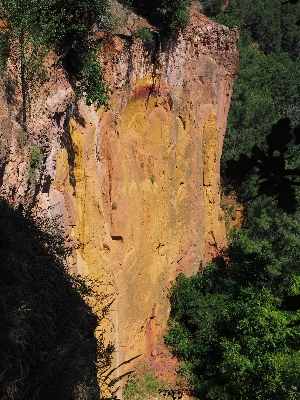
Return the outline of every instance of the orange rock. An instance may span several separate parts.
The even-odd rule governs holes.
[[[191,7],[191,20],[186,29],[170,41],[157,37],[157,44],[151,48],[132,36],[106,34],[101,39],[106,56],[103,61],[105,79],[114,90],[111,101],[112,109],[106,112],[102,108],[97,112],[80,101],[75,104],[74,97],[63,69],[49,61],[50,80],[33,100],[31,118],[28,123],[32,133],[31,142],[44,148],[46,161],[42,176],[35,186],[24,179],[28,158],[17,142],[18,127],[15,121],[11,129],[9,146],[11,151],[6,161],[1,194],[17,205],[33,198],[52,215],[62,215],[66,229],[75,239],[84,245],[74,253],[71,262],[76,272],[104,281],[104,288],[115,297],[107,328],[107,340],[114,341],[116,348],[115,367],[138,355],[147,356],[156,348],[158,338],[164,331],[170,309],[168,298],[171,283],[179,272],[193,274],[226,243],[224,221],[220,221],[219,165],[232,89],[238,66],[238,55],[236,47],[237,32],[221,26],[202,15],[196,3]],[[12,119],[18,112],[1,100],[0,117],[3,123],[10,111]],[[117,377],[133,368],[129,362],[116,369]]]

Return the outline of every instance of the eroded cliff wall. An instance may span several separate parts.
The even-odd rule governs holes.
[[[189,26],[175,39],[167,41],[157,36],[154,44],[145,45],[132,34],[143,20],[127,15],[126,26],[119,28],[117,34],[105,34],[101,39],[104,52],[105,77],[114,90],[111,101],[112,109],[106,112],[102,109],[97,112],[82,101],[76,102],[63,68],[49,56],[49,82],[41,89],[34,102],[29,123],[30,137],[24,141],[22,131],[17,122],[18,91],[11,82],[12,102],[6,92],[1,104],[1,155],[2,159],[1,180],[1,194],[15,205],[35,201],[51,215],[60,214],[67,231],[83,244],[69,261],[75,272],[89,275],[102,281],[104,290],[109,290],[115,297],[107,327],[107,337],[116,344],[116,366],[136,356],[149,353],[165,327],[169,312],[168,295],[170,283],[180,271],[189,274],[196,272],[205,260],[209,260],[225,242],[224,224],[219,221],[219,164],[232,88],[237,70],[238,60],[236,46],[237,32],[206,19],[195,4],[191,7],[191,20]],[[43,148],[45,163],[33,182],[28,175],[29,157],[28,143]],[[131,367],[126,364],[116,370],[119,376]]]

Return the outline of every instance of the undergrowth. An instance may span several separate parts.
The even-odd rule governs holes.
[[[158,395],[160,388],[164,387],[164,384],[155,377],[148,368],[148,367],[144,365],[139,365],[136,370],[129,378],[127,383],[124,389],[124,400],[143,400],[150,399],[151,396]]]

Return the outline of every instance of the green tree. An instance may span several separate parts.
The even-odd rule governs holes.
[[[81,54],[83,48],[85,56],[92,72],[84,70],[85,64],[81,62],[82,70],[69,71],[71,81],[76,81],[75,88],[79,79],[85,80],[82,86],[86,90],[76,90],[79,95],[87,95],[88,103],[95,102],[97,107],[103,103],[108,108],[109,87],[103,83],[101,66],[94,55],[96,46],[92,34],[94,30],[101,29],[101,23],[108,12],[108,0],[71,0],[64,2],[57,0],[0,0],[0,17],[4,22],[6,26],[5,32],[9,39],[9,49],[12,55],[17,57],[19,68],[18,72],[20,81],[22,98],[22,126],[25,132],[27,128],[27,115],[30,109],[30,93],[41,83],[46,79],[46,71],[43,65],[43,60],[49,49],[54,49],[64,61],[69,55]],[[96,92],[93,86],[97,80],[102,81]]]
[[[9,49],[16,54],[19,62],[19,75],[21,84],[22,104],[22,128],[27,132],[27,114],[29,107],[29,97],[28,95],[30,83],[34,84],[34,81],[41,80],[45,74],[45,70],[39,65],[45,50],[43,46],[47,41],[47,28],[51,26],[51,18],[46,15],[47,7],[45,2],[39,2],[35,0],[0,0],[0,18],[4,21],[9,40]]]
[[[299,201],[300,176],[299,157],[300,127],[296,127],[292,131],[290,118],[283,118],[273,125],[271,132],[267,137],[267,150],[265,151],[255,144],[251,151],[251,157],[244,154],[239,154],[239,160],[229,160],[226,162],[227,166],[225,170],[226,175],[243,183],[239,190],[239,194],[241,201],[246,201],[245,195],[249,199],[253,199],[263,194],[272,197],[278,201],[278,206],[288,213],[296,213],[297,197]]]
[[[203,273],[200,272],[190,278],[180,275],[172,289],[171,301],[172,307],[172,315],[169,321],[169,330],[165,339],[166,343],[183,363],[181,370],[189,379],[197,395],[210,399],[222,400],[237,399],[293,399],[300,395],[299,351],[300,328],[300,312],[285,311],[281,297],[274,288],[267,285],[267,273],[261,268],[249,269],[247,265],[234,262],[232,258],[230,266],[210,264]],[[256,265],[253,259],[252,265]]]
[[[250,156],[254,144],[266,151],[266,137],[269,133],[270,127],[278,121],[282,116],[289,116],[294,124],[299,106],[300,80],[299,72],[300,32],[297,21],[300,17],[300,2],[293,1],[269,0],[258,0],[247,2],[240,0],[232,0],[227,3],[225,0],[208,0],[203,2],[204,10],[218,22],[230,27],[237,26],[240,36],[238,47],[240,55],[240,63],[237,80],[234,85],[225,138],[222,157],[222,168],[224,168],[226,160],[235,159],[242,153]]]
[[[232,0],[228,2],[224,0],[205,0],[203,3],[204,10],[210,17],[215,17],[218,22],[225,23],[234,20],[240,31],[248,31],[251,35],[253,42],[259,43],[261,50],[266,54],[270,52],[288,52],[293,59],[299,58],[300,44],[299,46],[300,33],[297,25],[297,21],[300,16],[300,3],[277,0],[255,0],[250,2],[246,2],[242,0]]]
[[[271,126],[277,122],[281,116],[285,114],[292,104],[296,102],[299,97],[300,89],[300,64],[299,60],[294,61],[289,57],[287,53],[272,53],[265,55],[256,48],[251,46],[251,40],[248,34],[242,34],[240,49],[240,65],[238,73],[238,78],[234,85],[233,93],[226,134],[225,136],[222,162],[224,166],[225,161],[236,158],[242,153],[249,155],[254,144],[266,148],[266,138],[270,131]]]

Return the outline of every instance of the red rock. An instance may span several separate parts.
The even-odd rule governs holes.
[[[45,167],[35,184],[28,181],[28,150],[20,144],[21,130],[15,119],[19,109],[1,100],[0,115],[2,146],[0,156],[5,165],[1,194],[16,206],[20,203],[29,204],[35,197],[49,215],[61,215],[67,232],[84,245],[69,258],[75,272],[88,274],[108,284],[100,287],[115,295],[115,301],[110,315],[111,325],[107,326],[108,339],[116,343],[115,367],[140,354],[145,357],[156,356],[157,340],[164,331],[169,313],[168,293],[171,283],[179,272],[193,274],[226,243],[224,222],[220,220],[219,165],[232,89],[238,68],[237,33],[206,18],[195,3],[191,8],[191,22],[176,40],[159,42],[156,53],[147,51],[140,40],[133,37],[106,35],[101,36],[104,58],[104,76],[114,90],[111,110],[106,112],[102,108],[97,112],[91,107],[87,107],[82,100],[75,104],[74,96],[63,68],[55,65],[57,61],[53,55],[48,57],[49,81],[32,100],[32,113],[29,119],[30,142],[44,149]],[[118,376],[133,368],[133,364],[125,364],[115,371]],[[16,67],[11,59],[9,66],[12,73]],[[138,21],[132,17],[130,30]],[[16,96],[21,95],[16,87]]]

